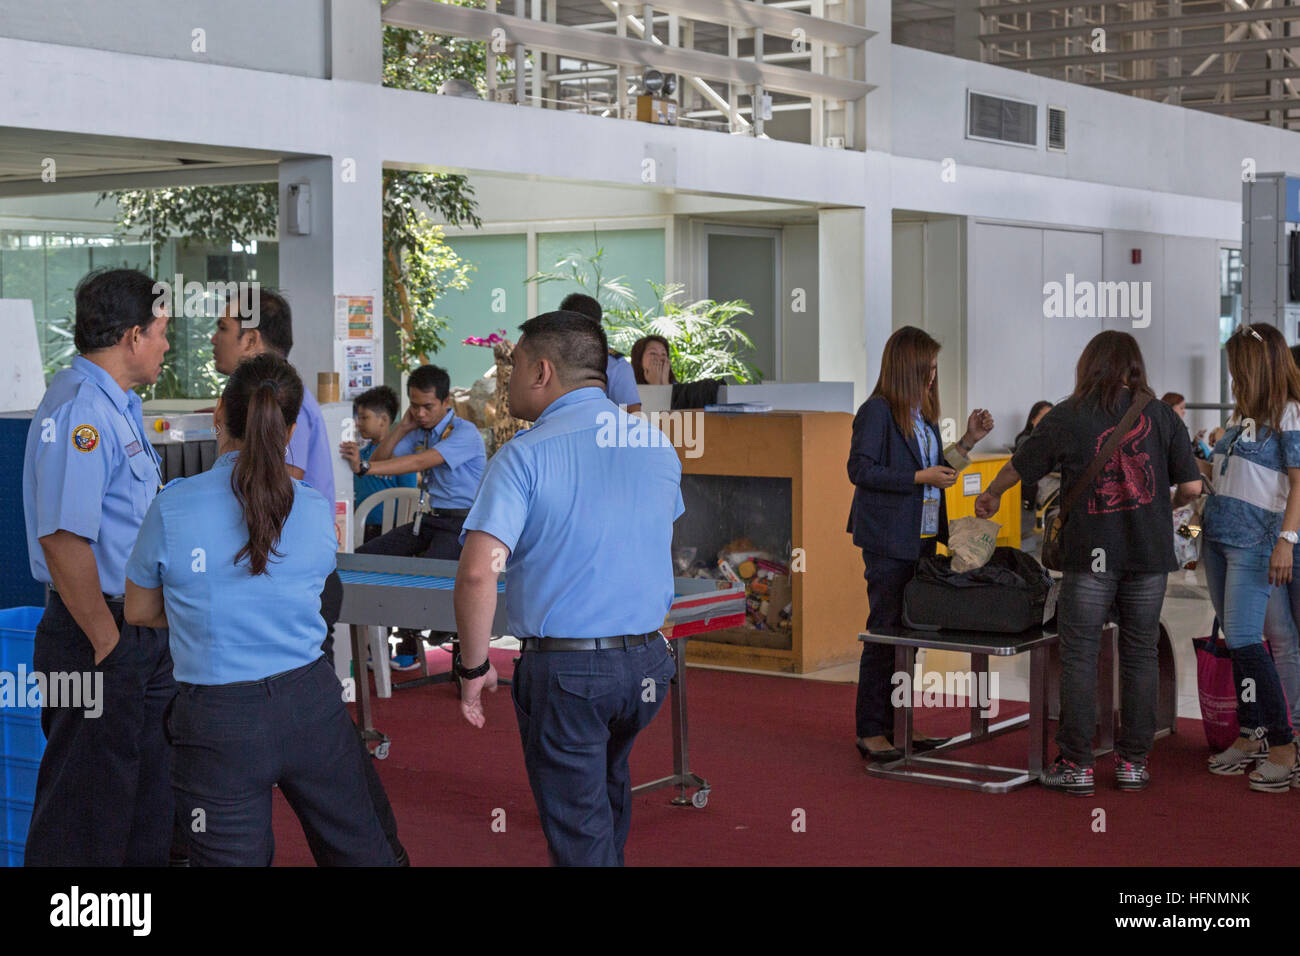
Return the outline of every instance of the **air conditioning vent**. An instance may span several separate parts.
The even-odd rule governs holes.
[[[1037,145],[1037,108],[1035,104],[968,91],[968,137],[972,138],[1032,147]]]
[[[1048,120],[1047,149],[1052,150],[1064,151],[1066,147],[1066,109],[1061,107],[1048,106]]]

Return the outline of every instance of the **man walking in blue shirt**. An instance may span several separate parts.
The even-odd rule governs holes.
[[[497,571],[505,562],[508,629],[523,642],[512,686],[526,766],[553,862],[560,865],[622,865],[630,821],[628,757],[638,734],[658,713],[675,669],[667,642],[659,632],[673,598],[671,547],[674,522],[684,511],[680,490],[681,466],[674,448],[651,435],[651,426],[612,403],[602,389],[607,347],[603,330],[582,315],[554,311],[527,321],[514,352],[510,389],[511,414],[536,424],[513,438],[493,457],[464,527],[465,543],[456,583],[455,608],[461,641],[462,713],[473,726],[483,727],[482,688],[494,689],[498,678],[486,655],[497,596]]]

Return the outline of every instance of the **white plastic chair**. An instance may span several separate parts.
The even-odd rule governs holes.
[[[364,521],[375,507],[382,506],[381,517],[381,533],[386,533],[394,527],[413,521],[419,500],[418,489],[405,487],[385,488],[367,497],[355,511],[354,550],[364,543],[365,528]],[[388,627],[367,626],[367,641],[374,670],[377,698],[388,698],[392,697],[391,664],[391,650],[387,641]]]

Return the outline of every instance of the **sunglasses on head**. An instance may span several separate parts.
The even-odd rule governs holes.
[[[1251,325],[1243,324],[1235,328],[1233,335],[1245,333],[1249,333],[1252,337],[1258,341],[1263,342],[1263,338]]]

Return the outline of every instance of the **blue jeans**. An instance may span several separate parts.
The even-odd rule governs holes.
[[[1272,547],[1241,548],[1206,539],[1201,550],[1210,595],[1243,689],[1238,702],[1238,722],[1244,732],[1264,726],[1270,746],[1282,746],[1290,743],[1293,737],[1285,697],[1276,667],[1263,643],[1266,615],[1272,586],[1267,578]]]
[[[1097,662],[1102,631],[1113,607],[1118,610],[1121,729],[1114,748],[1118,758],[1135,763],[1145,763],[1154,741],[1157,708],[1159,619],[1164,599],[1167,575],[1163,573],[1066,571],[1058,603],[1058,629],[1061,649],[1060,716],[1056,741],[1063,757],[1085,768],[1093,764],[1092,742],[1096,731]]]
[[[645,645],[582,651],[524,651],[516,661],[512,691],[530,785],[534,794],[553,865],[622,866],[630,826],[631,792],[628,758],[638,733],[651,723],[666,698],[676,665],[665,640],[657,637]]]
[[[1268,640],[1277,672],[1289,705],[1292,725],[1300,724],[1300,632],[1295,623],[1296,615],[1300,610],[1300,574],[1294,576],[1289,585],[1273,589],[1267,606],[1264,627],[1264,635]]]

